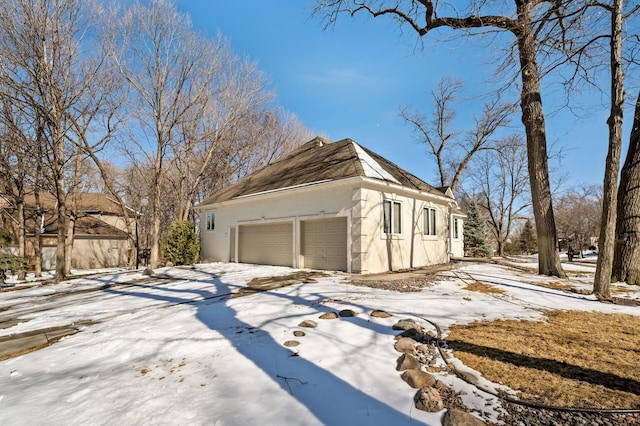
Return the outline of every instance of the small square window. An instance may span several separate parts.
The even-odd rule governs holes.
[[[214,230],[215,228],[215,212],[209,212],[211,213],[207,213],[206,220],[206,230]]]

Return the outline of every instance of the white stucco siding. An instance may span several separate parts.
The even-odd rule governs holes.
[[[363,246],[361,254],[362,273],[376,273],[385,271],[419,267],[428,265],[448,262],[448,231],[449,209],[447,204],[439,200],[429,199],[428,195],[416,197],[415,193],[404,193],[400,191],[368,189],[362,189],[360,198],[362,203],[363,218],[361,222]],[[386,199],[400,204],[401,219],[399,233],[385,233],[383,225],[383,202]],[[424,235],[423,220],[423,210],[426,206],[436,210],[436,236]]]
[[[230,257],[230,228],[235,228],[236,232],[239,226],[252,224],[286,222],[291,222],[293,229],[293,245],[292,250],[294,258],[292,264],[298,268],[302,264],[300,248],[301,222],[305,220],[338,217],[347,217],[347,233],[350,241],[351,210],[353,203],[354,182],[345,181],[341,183],[327,183],[246,197],[199,208],[200,214],[201,246],[201,256],[204,261],[228,261]],[[211,212],[215,212],[215,229],[207,230],[207,215]]]
[[[238,241],[238,229],[244,225],[278,223],[290,223],[293,235],[291,264],[295,267],[304,267],[302,225],[306,221],[345,217],[347,222],[347,271],[355,273],[374,273],[418,267],[449,262],[451,252],[455,256],[462,248],[462,239],[450,243],[450,206],[454,202],[450,198],[413,190],[371,179],[353,178],[335,182],[330,182],[256,195],[200,207],[201,253],[203,261],[227,261],[238,258],[238,243],[235,251],[231,253],[232,241]],[[383,224],[383,203],[385,199],[393,201],[395,212],[399,213],[399,232],[385,232]],[[426,235],[424,231],[424,208],[435,209],[435,235]],[[207,230],[207,214],[215,211],[215,229]]]

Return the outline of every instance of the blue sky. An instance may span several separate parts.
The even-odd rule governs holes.
[[[477,39],[459,39],[450,43],[434,43],[427,38],[423,49],[412,32],[401,35],[390,20],[342,16],[335,28],[325,30],[319,18],[310,16],[311,1],[301,0],[215,0],[209,1],[177,0],[178,9],[190,15],[197,30],[212,35],[219,31],[229,39],[236,54],[245,55],[258,62],[260,68],[268,75],[279,102],[285,109],[296,114],[308,128],[333,140],[350,138],[385,157],[430,183],[438,184],[436,169],[423,146],[415,141],[411,127],[398,116],[398,108],[402,105],[413,105],[428,113],[430,109],[430,92],[443,75],[455,77],[464,82],[468,100],[458,114],[457,128],[461,131],[471,127],[473,115],[481,113],[481,102],[473,96],[489,93],[495,58],[487,49],[480,47]],[[564,151],[561,160],[551,164],[571,176],[573,182],[601,184],[607,148],[607,101],[600,96],[584,96],[586,109],[577,117],[562,106],[564,102],[563,94],[558,89],[546,89],[542,96],[546,111],[548,143],[552,152],[561,147]],[[632,110],[627,107],[624,139],[628,140]],[[517,113],[513,119],[514,130],[524,132]]]

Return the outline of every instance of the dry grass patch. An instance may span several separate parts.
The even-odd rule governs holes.
[[[557,406],[591,408],[617,408],[640,409],[640,340],[637,332],[640,328],[640,317],[631,315],[568,311],[549,311],[545,322],[502,320],[452,326],[447,341],[455,356],[468,366],[478,371],[487,379],[495,383],[501,383],[519,392],[519,397],[523,400]]]
[[[503,290],[494,286],[490,285],[476,281],[469,284],[462,289],[469,291],[484,293],[489,294],[503,294],[507,292]]]
[[[540,282],[532,283],[532,284],[551,289],[566,291],[571,291],[574,287],[571,285],[566,283],[560,282],[556,282],[553,281],[549,282]]]

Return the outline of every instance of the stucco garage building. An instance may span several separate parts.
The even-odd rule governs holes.
[[[339,270],[354,273],[374,273],[449,262],[451,256],[463,256],[462,223],[464,216],[449,189],[433,187],[390,162],[349,139],[333,142],[320,138],[315,138],[282,158],[210,197],[199,205],[202,259],[206,261],[225,261],[289,266],[304,268]]]

